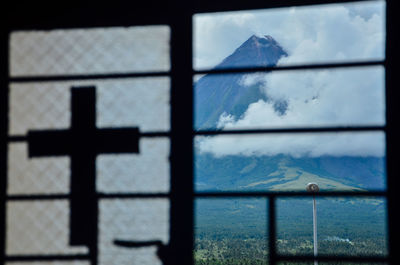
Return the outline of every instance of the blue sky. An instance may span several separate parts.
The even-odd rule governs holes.
[[[354,3],[251,11],[205,14],[196,15],[194,19],[194,67],[198,69],[213,67],[230,54],[254,33],[259,36],[270,35],[288,52],[289,56],[281,59],[278,65],[288,65],[306,63],[379,60],[384,58],[385,30],[385,1],[365,1]],[[306,126],[383,125],[385,121],[384,67],[375,67],[313,71],[290,71],[248,75],[241,81],[246,85],[250,85],[257,81],[263,83],[262,89],[269,99],[268,101],[260,100],[248,106],[247,110],[240,118],[225,114],[221,116],[218,126],[222,129]],[[384,156],[384,133],[363,133],[361,134],[306,135],[300,137],[251,137],[246,140],[223,136],[202,139],[198,142],[202,151],[214,153],[219,156],[231,154],[273,154],[283,153],[295,156],[345,155]],[[273,106],[276,101],[288,101],[288,110],[283,116],[275,112]]]
[[[303,62],[350,60],[380,58],[384,58],[385,18],[385,1],[365,1],[345,4],[331,4],[327,5],[269,9],[265,10],[199,14],[194,16],[194,68],[201,68],[213,67],[220,62],[252,35],[269,35],[279,42],[291,56],[286,63]]]

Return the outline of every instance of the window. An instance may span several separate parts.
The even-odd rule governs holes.
[[[81,260],[80,264],[126,264],[132,262],[146,264],[159,263],[156,253],[157,247],[168,244],[169,238],[169,193],[170,189],[169,142],[170,118],[169,41],[170,37],[169,26],[122,27],[39,31],[15,31],[10,33],[10,76],[15,79],[9,83],[9,130],[6,208],[6,260],[42,260],[52,256],[74,261]],[[124,248],[125,241],[139,244],[140,248],[128,249]],[[114,73],[140,75],[135,77],[111,77]],[[34,77],[40,81],[20,80],[25,77]]]
[[[303,191],[294,193],[255,191],[246,193],[231,191],[221,194],[213,191],[200,193],[194,190],[193,171],[193,157],[194,139],[199,136],[286,133],[354,132],[373,131],[384,132],[387,158],[387,190],[369,192],[362,195],[387,197],[389,240],[389,257],[339,257],[344,261],[397,263],[397,254],[393,251],[397,220],[394,214],[396,194],[396,151],[399,146],[396,125],[398,79],[395,72],[398,59],[395,36],[396,8],[392,1],[386,3],[386,59],[345,62],[319,62],[311,65],[281,66],[282,70],[304,70],[345,67],[383,66],[385,70],[386,123],[377,125],[365,124],[350,127],[334,124],[328,127],[272,128],[215,131],[211,130],[193,130],[193,95],[192,86],[193,76],[207,73],[230,74],[239,73],[245,69],[192,70],[192,15],[202,13],[326,3],[334,1],[225,1],[216,3],[212,1],[198,1],[194,3],[155,3],[151,1],[139,8],[136,3],[76,6],[64,3],[54,6],[27,3],[23,10],[17,5],[9,7],[8,23],[1,30],[1,84],[3,88],[1,92],[1,177],[0,237],[1,261],[5,264],[100,264],[110,259],[121,264],[136,257],[144,257],[142,264],[189,264],[193,264],[193,207],[195,198],[231,197],[249,199],[256,197],[268,198],[268,223],[270,264],[276,264],[280,261],[312,261],[314,256],[279,256],[274,239],[279,229],[274,221],[277,215],[275,202],[282,196],[311,196]],[[105,135],[95,136],[107,138],[108,128],[118,134],[113,146],[104,146],[104,153],[129,153],[99,156],[89,175],[96,176],[95,187],[93,180],[68,185],[72,154],[68,158],[62,150],[54,150],[60,139],[49,132],[56,130],[66,135],[72,121],[85,127],[96,110],[98,114],[96,121],[91,120]],[[163,55],[168,48],[170,53],[154,66],[154,60],[147,63],[136,61],[129,67],[131,60],[123,51],[134,44],[121,42],[119,61],[99,56],[96,45],[103,42],[102,32],[118,30],[108,43],[107,52],[114,52],[112,48],[125,32],[147,27],[159,30],[156,40],[143,43],[143,49],[151,48],[150,56],[159,56],[156,46],[165,44],[160,51]],[[133,157],[137,150],[147,150],[149,157],[159,157],[149,163],[160,163],[162,167],[153,167],[152,176],[164,175],[159,179],[144,178],[140,181],[121,185],[113,181],[114,169],[127,168],[118,173],[122,181],[129,178],[130,166],[142,172],[141,161],[135,162]],[[63,242],[54,244],[50,238],[44,238],[45,245],[29,243],[20,245],[25,234],[14,234],[19,228],[31,225],[26,218],[27,210],[34,211],[43,228],[50,229]],[[95,200],[83,191],[74,197],[78,217],[94,215],[86,209],[99,209],[100,230],[105,229],[103,234],[96,232],[98,223],[92,220],[68,224],[70,189],[75,185],[88,188]],[[77,39],[69,43],[62,40],[56,45],[51,45],[51,53],[46,55],[44,34],[55,33],[50,37],[56,39],[67,32],[77,34]],[[138,104],[136,111],[150,110],[152,117],[147,125],[138,125],[131,119],[130,106],[134,102]],[[131,220],[129,216],[116,217],[120,212],[119,207],[128,207],[131,214],[149,215],[132,228],[125,224]],[[41,55],[33,58],[12,48],[35,38],[33,45]],[[15,182],[9,178],[17,175],[19,169],[41,177],[32,182]],[[76,42],[85,42],[86,32],[95,33],[98,39],[94,43],[86,43],[90,52],[74,50]],[[34,158],[13,162],[15,157],[27,157],[27,141],[31,142],[32,156],[46,156],[55,152],[58,156],[50,159]],[[142,100],[136,98],[136,92],[146,87],[161,91]],[[134,228],[150,222],[155,221],[153,229],[143,234]],[[39,68],[38,61],[50,54],[54,64]],[[126,141],[131,135],[150,140],[126,145]],[[63,46],[68,47],[73,56],[65,59],[59,57]],[[353,192],[326,192],[330,196],[355,196]],[[278,71],[269,67],[253,68],[246,66],[246,71]],[[36,98],[45,103],[33,104],[39,111],[30,111],[29,104]],[[47,222],[53,218],[41,213],[53,214],[64,221],[59,223]],[[98,245],[89,239],[97,237],[98,242],[112,242],[112,246]],[[335,261],[338,257],[322,256],[320,261]],[[74,106],[81,108],[86,115],[75,115]],[[120,261],[106,251],[122,253]],[[98,197],[104,197],[99,208],[93,206]],[[49,141],[49,151],[41,147],[43,140]],[[41,107],[46,114],[49,107],[52,111],[50,117],[41,114]],[[89,55],[99,61],[108,60],[106,64],[96,64]],[[146,121],[148,112],[144,111],[138,118]],[[137,202],[147,203],[145,214]],[[45,236],[40,232],[31,236],[33,240]],[[26,93],[31,90],[40,92],[27,98]],[[113,228],[117,237],[105,237]],[[117,231],[122,223],[130,231]],[[160,104],[159,108],[149,107],[155,100]],[[36,185],[38,181],[47,181],[48,186]],[[59,182],[51,182],[52,175],[57,175]],[[24,121],[28,126],[21,126],[15,119]],[[41,118],[50,119],[50,124],[42,123]],[[123,102],[114,105],[114,96]],[[69,142],[60,144],[69,150]],[[77,152],[76,156],[81,159],[85,154]],[[95,108],[86,102],[97,102]],[[117,209],[106,214],[104,209]],[[21,106],[28,106],[28,110],[20,110]],[[109,110],[119,114],[109,116]],[[15,57],[22,65],[14,64]],[[39,130],[49,134],[40,135]],[[139,235],[133,240],[131,234]],[[67,111],[70,103],[72,111]],[[35,120],[33,128],[30,120]],[[107,225],[108,220],[115,225]]]
[[[249,262],[256,264],[286,260],[312,260],[312,214],[311,199],[307,200],[305,189],[308,182],[319,182],[321,192],[317,198],[321,211],[318,228],[319,256],[380,256],[385,259],[387,235],[385,220],[386,201],[384,193],[386,189],[385,150],[384,56],[384,1],[367,2],[297,7],[194,14],[194,62],[195,76],[194,95],[196,136],[195,141],[195,233],[196,237],[195,256],[197,264],[237,264]],[[342,179],[338,170],[330,178],[320,159],[343,160],[328,170],[341,168],[353,177],[361,173],[359,183],[367,183],[367,175],[361,166],[352,174],[348,169],[355,166],[358,157],[379,159],[367,165],[380,165],[374,173],[375,184],[357,187]],[[374,244],[362,250],[347,238],[338,237],[357,233],[374,240]],[[367,6],[377,11],[375,22],[356,13]],[[374,50],[367,48],[369,42],[361,36],[373,36]],[[368,227],[378,234],[373,235],[366,231],[357,232],[356,227]],[[369,203],[372,207],[368,218],[362,213]],[[357,30],[357,22],[363,23],[365,28]],[[370,104],[363,101],[371,96],[374,103]],[[356,208],[350,209],[346,202],[351,203]],[[378,202],[382,211],[376,212]],[[343,158],[353,160],[344,162]],[[339,242],[346,242],[342,247]]]

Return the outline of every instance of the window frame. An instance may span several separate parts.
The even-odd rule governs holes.
[[[386,0],[386,59],[382,62],[368,62],[331,64],[305,65],[285,68],[294,70],[299,69],[315,69],[372,65],[381,65],[385,66],[386,118],[386,125],[375,127],[341,127],[227,131],[220,132],[210,131],[193,131],[193,122],[193,78],[195,74],[239,72],[243,71],[276,70],[267,68],[253,68],[211,71],[195,71],[192,67],[192,16],[197,13],[201,13],[309,5],[332,3],[355,2],[347,0],[295,0],[275,1],[249,0],[245,2],[240,0],[222,1],[201,0],[185,3],[177,1],[161,4],[156,1],[150,1],[140,8],[134,3],[129,4],[116,2],[113,6],[97,4],[73,5],[50,6],[36,3],[32,4],[24,3],[29,7],[23,10],[15,5],[2,9],[8,12],[6,24],[1,28],[0,39],[1,62],[0,67],[0,83],[3,88],[0,92],[0,134],[0,151],[2,155],[0,161],[0,245],[0,260],[3,264],[11,260],[5,256],[5,236],[6,226],[5,221],[7,176],[7,146],[10,140],[8,134],[8,83],[16,81],[29,81],[29,78],[10,78],[8,68],[8,36],[14,30],[104,27],[117,26],[130,26],[152,24],[168,24],[171,30],[171,69],[168,74],[171,78],[171,129],[170,133],[171,147],[171,190],[169,196],[171,201],[170,220],[170,250],[171,264],[193,264],[194,226],[194,199],[201,197],[269,197],[269,220],[275,220],[275,198],[282,196],[311,196],[305,192],[293,193],[276,192],[224,193],[195,193],[193,186],[193,138],[198,135],[259,133],[283,133],[343,131],[384,131],[386,135],[386,156],[387,190],[383,192],[368,192],[360,196],[382,196],[387,198],[388,250],[389,254],[387,258],[371,257],[318,257],[320,261],[342,260],[346,261],[400,263],[399,254],[395,250],[395,237],[400,234],[398,225],[400,219],[396,214],[396,200],[400,198],[396,188],[399,182],[396,178],[397,162],[397,151],[400,147],[400,131],[397,125],[397,116],[400,112],[398,101],[399,97],[399,78],[396,72],[399,68],[399,42],[396,37],[396,25],[400,25],[396,1]],[[275,221],[269,223],[270,236],[269,247],[270,254],[269,259],[271,265],[276,264],[278,259],[298,261],[313,260],[310,256],[284,257],[276,256],[275,237]],[[319,196],[354,196],[354,192],[329,192]],[[46,260],[55,260],[61,257],[47,257]],[[127,10],[135,10],[131,15]]]

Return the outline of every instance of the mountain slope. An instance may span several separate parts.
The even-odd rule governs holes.
[[[196,140],[194,161],[195,188],[197,192],[210,191],[304,191],[308,182],[317,182],[322,191],[334,190],[347,191],[384,190],[386,186],[385,157],[342,156],[294,157],[282,154],[270,156],[264,155],[233,155],[217,156],[200,149],[202,137]],[[386,202],[384,198],[358,197],[317,197],[319,253],[341,255],[383,255],[387,252]],[[230,197],[226,198],[200,197],[195,200],[195,228],[197,249],[195,254],[208,263],[208,258],[226,251],[228,244],[232,243],[232,251],[241,255],[243,249],[254,249],[250,242],[266,242],[269,198],[261,197]],[[250,86],[243,86],[244,74],[228,74],[224,75],[207,75],[200,79],[195,86],[195,129],[216,129],[220,116],[224,113],[240,118],[251,103],[261,100],[270,100],[261,92],[262,84],[257,82]],[[275,197],[277,250],[283,253],[289,249],[291,254],[312,255],[313,225],[313,202],[311,197],[279,197]],[[275,65],[279,59],[287,53],[270,37],[261,38],[253,36],[215,68],[259,66]],[[275,111],[283,115],[290,101],[285,105],[275,107]],[[260,249],[266,249],[262,243]]]
[[[268,156],[245,156],[235,155],[220,157],[215,157],[211,154],[204,154],[196,153],[195,158],[195,187],[197,191],[209,190],[303,190],[308,182],[317,182],[320,186],[321,190],[353,190],[384,189],[385,185],[385,173],[384,169],[385,159],[376,157],[335,157],[327,156],[316,158],[294,158],[286,155]]]
[[[207,75],[199,79],[195,86],[194,94],[195,98],[195,128],[199,129],[216,128],[220,116],[225,113],[240,117],[247,108],[249,104],[257,101],[261,99],[268,100],[261,91],[261,83],[257,83],[251,86],[244,86],[241,81],[246,74],[225,74],[223,75]],[[215,67],[215,69],[244,67],[265,66],[274,66],[282,56],[287,56],[287,54],[279,44],[271,36],[259,37],[253,35],[238,48],[234,52]]]
[[[237,190],[241,189],[270,190],[294,190],[303,189],[308,182],[318,182],[322,189],[358,190],[363,189],[383,189],[385,185],[385,159],[376,157],[327,156],[294,158],[286,155],[270,156],[226,156],[218,158],[210,154],[205,154],[196,148],[195,163],[196,189],[203,190],[211,189],[218,190]],[[214,75],[210,74],[203,76],[195,85],[195,129],[217,129],[218,122],[222,114],[229,114],[239,119],[251,103],[261,100],[269,100],[261,90],[263,84],[259,81],[249,86],[243,84],[243,80],[246,74],[234,74]],[[283,48],[270,36],[259,37],[253,35],[218,65],[214,69],[259,66],[274,66],[282,56],[288,56]],[[275,106],[275,111],[280,114],[284,113],[285,104]]]

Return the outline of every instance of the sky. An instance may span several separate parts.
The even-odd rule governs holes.
[[[253,34],[261,36],[266,35],[272,36],[290,55],[286,60],[279,63],[289,63],[298,62],[307,63],[321,61],[350,60],[380,58],[384,58],[385,16],[385,1],[365,1],[345,4],[335,4],[286,8],[280,8],[261,10],[214,13],[198,14],[194,16],[194,43],[194,68],[199,69],[213,67],[229,55]]]
[[[230,54],[253,34],[260,36],[271,35],[289,55],[279,60],[278,65],[290,65],[304,63],[380,60],[384,58],[385,28],[385,3],[381,1],[367,1],[356,3],[266,10],[205,14],[196,15],[194,19],[194,68],[199,69],[213,67]],[[304,126],[385,125],[384,67],[379,66],[371,67],[328,70],[286,71],[264,74],[258,73],[245,76],[241,81],[243,85],[251,85],[257,82],[262,82],[262,91],[269,99],[252,103],[241,117],[235,117],[225,113],[220,118],[218,125],[220,129]],[[258,136],[241,137],[223,136],[198,138],[196,142],[202,152],[210,152],[217,156],[237,154],[246,155],[262,155],[289,154],[296,157],[329,155],[340,156],[384,156],[384,133],[351,134],[313,134],[293,136],[285,135],[274,137]],[[284,114],[276,112],[273,105],[283,101],[288,105]]]

